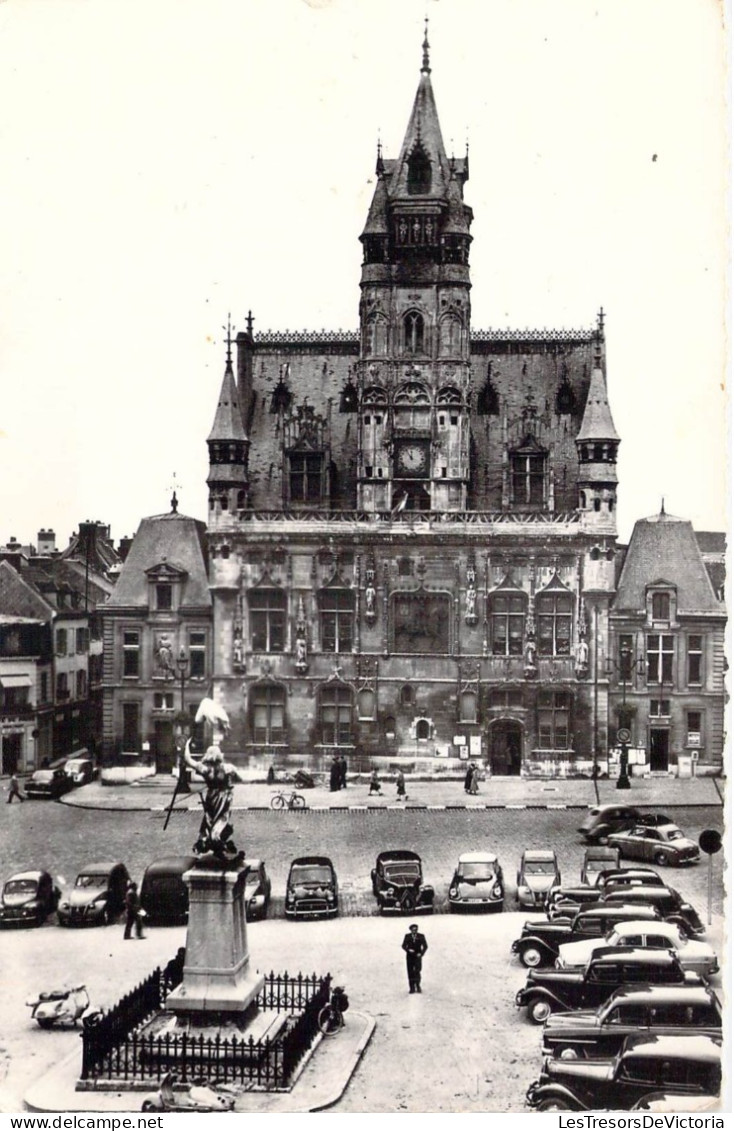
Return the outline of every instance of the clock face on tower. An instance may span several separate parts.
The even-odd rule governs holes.
[[[396,476],[406,478],[423,478],[429,475],[429,454],[428,443],[424,441],[401,441],[396,448]]]

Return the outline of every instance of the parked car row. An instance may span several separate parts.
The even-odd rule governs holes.
[[[93,759],[89,757],[77,756],[67,760],[63,766],[41,768],[35,771],[24,785],[25,794],[30,798],[45,799],[57,799],[75,787],[93,781],[97,774]]]
[[[698,937],[705,932],[697,912],[650,867],[619,868],[619,856],[628,854],[612,832],[604,837],[610,854],[606,859],[592,838],[581,870],[581,885],[551,887],[545,901],[546,917],[528,920],[511,949],[528,969],[526,984],[516,993],[515,1002],[533,1024],[543,1025],[541,1073],[527,1091],[527,1104],[539,1111],[653,1110],[663,1094],[676,1109],[678,1096],[685,1097],[693,1110],[704,1109],[721,1090],[721,1004],[706,979],[720,970],[714,950]],[[634,825],[649,832],[667,828],[666,823],[655,824]]]

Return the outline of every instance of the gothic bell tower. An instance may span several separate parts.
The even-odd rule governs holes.
[[[433,91],[426,29],[419,85],[398,159],[385,159],[378,145],[375,191],[361,240],[363,247],[360,312],[358,507],[364,511],[410,510],[459,511],[466,509],[470,469],[470,296],[469,253],[472,210],[463,202],[463,187],[468,177],[468,158],[446,157]]]

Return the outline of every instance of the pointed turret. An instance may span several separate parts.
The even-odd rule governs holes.
[[[242,417],[232,363],[231,340],[231,325],[227,325],[227,355],[224,375],[213,424],[207,441],[210,467],[207,482],[209,489],[210,527],[216,525],[223,513],[234,515],[245,506],[248,486],[246,467],[248,442],[242,422]]]
[[[601,357],[603,338],[603,311],[599,312],[594,363],[583,419],[576,440],[579,463],[579,509],[592,519],[595,526],[601,525],[610,526],[616,531],[617,453],[620,440],[612,418]]]

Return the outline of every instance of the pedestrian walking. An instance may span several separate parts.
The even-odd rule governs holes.
[[[339,758],[339,789],[347,789],[347,774],[348,766],[346,757],[343,753]]]
[[[335,792],[339,790],[340,770],[339,764],[336,756],[334,754],[330,768],[330,791]]]
[[[479,793],[479,768],[474,762],[472,766],[470,786],[469,790],[470,794],[475,795]]]
[[[135,928],[135,932],[136,938],[141,939],[144,937],[142,932],[143,924],[143,912],[141,907],[140,898],[137,887],[134,881],[129,881],[126,891],[125,900],[126,919],[124,935],[124,939],[129,940],[132,936],[132,929]]]
[[[17,774],[13,773],[10,778],[8,798],[6,803],[10,804],[16,796],[21,803],[26,800],[20,791]]]
[[[406,788],[405,783],[405,778],[402,769],[398,769],[396,781],[397,797],[398,800],[407,800]]]
[[[411,924],[408,932],[403,939],[402,948],[406,955],[406,962],[410,993],[421,993],[422,959],[428,948],[425,936],[419,932],[417,924]]]
[[[376,794],[382,796],[381,785],[377,769],[376,768],[371,772],[369,795]]]
[[[464,787],[465,793],[469,793],[470,791],[472,779],[472,763],[470,763],[467,768],[464,781]]]

